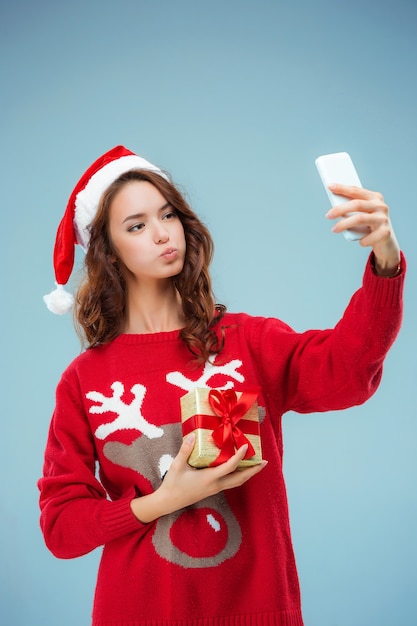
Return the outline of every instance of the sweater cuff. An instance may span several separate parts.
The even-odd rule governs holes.
[[[143,523],[137,519],[133,513],[130,504],[133,496],[114,501],[108,501],[102,516],[101,521],[105,530],[106,538],[106,542],[120,537],[133,532],[143,531],[148,525]]]
[[[373,257],[373,252],[369,257],[365,270],[363,280],[363,285],[370,297],[382,307],[389,308],[398,304],[402,299],[406,269],[406,260],[404,255],[401,251],[401,261],[400,259],[401,270],[399,274],[393,278],[378,276],[373,270],[371,261]]]

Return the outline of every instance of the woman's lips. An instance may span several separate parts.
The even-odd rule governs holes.
[[[160,255],[163,259],[170,260],[174,260],[177,258],[178,254],[178,250],[175,248],[170,247],[163,251],[164,252]]]

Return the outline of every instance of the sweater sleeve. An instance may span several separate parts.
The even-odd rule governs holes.
[[[374,274],[369,259],[365,269],[362,287],[354,294],[341,319],[333,329],[321,330],[311,330],[298,334],[278,320],[265,319],[258,324],[253,340],[264,383],[264,392],[281,405],[282,413],[292,410],[302,413],[338,410],[361,404],[373,395],[378,387],[382,376],[383,362],[401,327],[403,305],[402,296],[406,264],[403,255],[401,262],[402,269],[401,274],[392,279],[380,277]]]
[[[96,477],[96,458],[94,440],[87,420],[73,384],[72,385],[64,375],[57,387],[55,410],[51,422],[45,452],[43,476],[37,483],[40,491],[41,527],[46,545],[54,555],[60,558],[74,558],[87,553],[98,547],[129,533],[145,533],[151,525],[140,523],[131,511],[130,502],[136,495],[134,486],[118,500],[111,501],[103,487]]]

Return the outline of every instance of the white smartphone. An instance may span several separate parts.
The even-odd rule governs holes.
[[[328,184],[337,183],[344,185],[363,187],[351,158],[347,151],[319,156],[315,161],[316,166],[330,201],[332,207],[348,201],[348,198],[334,194],[328,188]],[[359,228],[346,230],[343,234],[348,241],[357,241],[370,232],[368,227],[357,227]]]

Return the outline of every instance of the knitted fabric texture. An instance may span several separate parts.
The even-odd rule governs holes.
[[[228,313],[219,324],[225,329],[225,349],[212,363],[198,369],[190,365],[190,354],[177,331],[145,335],[121,335],[110,344],[90,349],[75,359],[64,373],[58,385],[56,403],[45,454],[44,477],[39,481],[42,531],[49,549],[60,558],[74,558],[104,545],[94,603],[92,626],[303,626],[299,586],[290,530],[288,508],[282,469],[283,448],[281,418],[286,411],[311,412],[335,410],[363,403],[375,392],[380,381],[383,361],[399,330],[401,319],[403,274],[392,281],[375,277],[368,263],[362,288],[355,293],[341,320],[334,329],[298,333],[279,320]],[[180,397],[195,387],[246,389],[253,386],[262,388],[258,399],[263,456],[269,463],[265,469],[238,489],[229,490],[145,525],[131,514],[130,499],[157,490],[181,444]],[[99,478],[94,471],[98,460]]]

